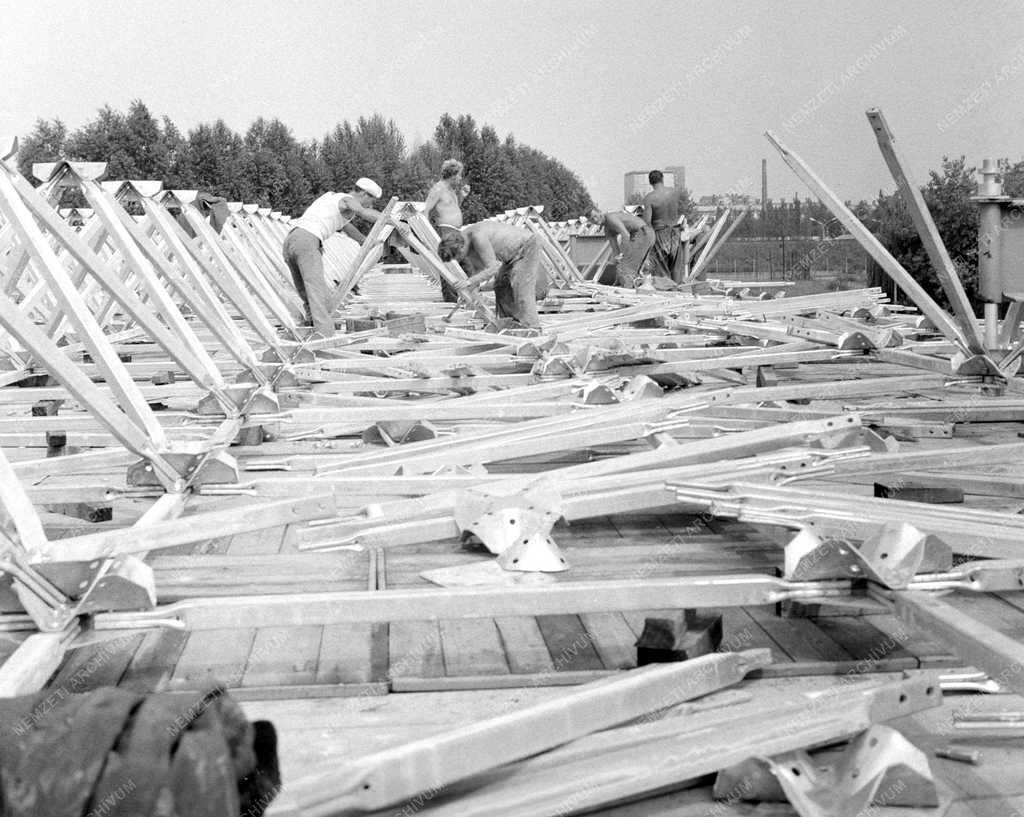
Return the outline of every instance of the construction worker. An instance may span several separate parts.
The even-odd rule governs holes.
[[[327,192],[318,197],[299,218],[292,221],[292,229],[285,238],[283,249],[284,259],[290,269],[296,289],[304,305],[307,324],[311,324],[314,332],[326,338],[334,335],[335,327],[329,308],[329,297],[323,269],[323,242],[336,232],[342,231],[361,243],[366,237],[350,223],[357,216],[374,222],[382,215],[368,206],[382,196],[382,190],[377,183],[365,177],[359,179],[349,193]]]
[[[662,171],[654,170],[647,175],[653,189],[643,200],[644,211],[643,220],[654,230],[654,242],[650,254],[653,275],[666,277],[673,281],[677,280],[678,274],[676,268],[681,257],[680,246],[679,213],[678,194],[675,188],[668,188],[664,185]]]
[[[546,296],[548,289],[548,279],[540,264],[540,238],[521,227],[494,221],[483,221],[448,234],[441,240],[438,253],[442,261],[458,260],[472,273],[468,280],[457,285],[457,291],[478,289],[493,277],[497,317],[512,319],[525,328],[541,328],[536,302]]]
[[[637,285],[637,281],[654,240],[654,231],[642,218],[624,211],[605,213],[595,209],[590,214],[590,221],[602,226],[612,249],[612,258],[616,266],[616,285],[622,287],[633,287]]]
[[[464,169],[463,163],[455,159],[447,159],[442,164],[441,177],[431,188],[426,198],[424,211],[428,219],[436,228],[441,239],[450,233],[459,231],[463,224],[463,216],[461,210],[461,204],[470,190],[469,185],[464,183],[463,175]],[[457,294],[443,278],[441,284],[443,300],[453,303],[457,301]]]

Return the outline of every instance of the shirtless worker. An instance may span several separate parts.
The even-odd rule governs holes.
[[[426,198],[424,211],[428,219],[436,228],[441,239],[453,232],[458,232],[464,223],[460,205],[470,190],[469,185],[463,182],[464,165],[456,159],[448,159],[443,162],[441,169],[441,178],[431,188]],[[442,296],[445,301],[453,303],[457,301],[457,295],[446,281],[441,281]]]
[[[653,261],[653,274],[676,281],[676,266],[680,259],[680,232],[677,226],[679,215],[678,194],[675,188],[668,188],[664,185],[662,171],[654,170],[647,175],[653,190],[643,198],[644,213],[643,220],[654,230],[654,242],[650,255]]]
[[[292,229],[286,237],[283,246],[284,259],[290,270],[297,291],[304,305],[307,323],[312,323],[314,332],[326,338],[334,336],[335,326],[329,310],[329,297],[323,269],[323,242],[337,231],[342,231],[362,244],[366,237],[350,223],[357,216],[374,222],[381,214],[368,206],[383,193],[377,183],[365,177],[358,179],[350,193],[326,192],[307,207],[302,216],[292,221]]]
[[[525,328],[541,328],[536,302],[546,296],[548,289],[547,273],[540,266],[540,239],[523,228],[497,221],[483,221],[447,234],[440,242],[438,253],[442,261],[457,260],[473,273],[467,281],[458,285],[458,290],[477,289],[493,277],[497,317],[513,319]]]
[[[622,287],[634,287],[638,276],[654,240],[654,232],[642,218],[624,211],[603,213],[595,208],[590,215],[590,220],[602,226],[612,249],[612,256],[616,264],[616,285]]]

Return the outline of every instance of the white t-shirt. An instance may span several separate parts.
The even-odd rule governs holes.
[[[352,199],[351,194],[329,192],[323,194],[307,207],[302,216],[292,222],[292,227],[299,227],[308,231],[324,241],[334,233],[340,230],[353,219],[354,214],[349,211],[349,215],[343,214],[340,209],[342,202]]]

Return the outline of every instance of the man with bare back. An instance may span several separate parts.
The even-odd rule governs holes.
[[[512,318],[525,328],[541,328],[536,302],[546,296],[548,289],[548,279],[540,264],[540,239],[523,228],[497,221],[482,221],[446,235],[439,244],[439,256],[444,261],[458,260],[471,274],[467,281],[459,285],[459,289],[476,289],[493,277],[497,316]]]
[[[642,218],[624,211],[604,213],[595,208],[590,215],[589,220],[603,227],[612,250],[612,257],[616,265],[616,285],[622,287],[634,287],[654,240],[654,232]]]
[[[647,175],[653,190],[643,199],[644,213],[643,220],[654,230],[654,242],[651,252],[653,274],[675,280],[677,273],[676,267],[681,257],[680,230],[677,223],[679,219],[679,202],[677,189],[664,187],[662,171],[654,170]]]

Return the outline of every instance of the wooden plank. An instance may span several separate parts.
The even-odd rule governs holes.
[[[445,672],[447,676],[503,674],[509,673],[509,666],[494,618],[480,618],[480,619],[442,620],[440,626]]]
[[[897,640],[913,655],[918,659],[922,668],[956,667],[962,666],[963,661],[954,656],[949,648],[934,639],[925,631],[910,626],[891,614],[873,615],[870,620],[871,624],[885,634]]]
[[[317,684],[357,684],[370,682],[373,676],[374,627],[381,626],[365,622],[354,622],[324,626],[319,651],[315,679]]]
[[[86,692],[100,687],[117,685],[133,658],[137,649],[145,637],[140,634],[124,638],[101,642],[72,650],[61,667],[49,683],[49,688],[61,688],[70,693]]]
[[[534,617],[501,617],[494,620],[500,634],[510,672],[515,674],[554,672],[553,663],[537,621]]]
[[[168,689],[194,689],[213,683],[220,683],[230,687],[239,686],[242,680],[255,634],[255,628],[241,628],[203,631],[190,633],[168,683]]]
[[[901,643],[901,639],[884,633],[870,624],[871,617],[824,617],[816,620],[819,627],[846,650],[862,667],[861,672],[872,672],[874,663],[885,659],[890,666],[894,660],[906,664],[905,668],[912,669],[920,666],[917,658]]]
[[[241,682],[242,686],[301,685],[315,683],[323,626],[302,627],[279,627],[261,628],[257,630],[250,655]]]
[[[537,617],[538,624],[548,648],[555,669],[561,671],[594,670],[604,669],[604,665],[579,617],[575,615],[547,615]]]
[[[775,664],[789,663],[793,660],[786,650],[777,642],[742,608],[705,609],[698,612],[707,615],[721,614],[723,621],[723,637],[719,651],[737,651],[760,648],[770,649]]]
[[[756,606],[743,609],[791,656],[794,661],[846,661],[852,658],[849,652],[837,643],[810,620],[798,618],[781,618],[775,615],[773,607]]]
[[[144,636],[121,680],[120,686],[139,692],[152,692],[165,690],[172,675],[179,656],[188,638],[188,633],[180,630],[165,629],[151,631]]]
[[[445,675],[445,671],[440,631],[437,621],[401,621],[390,623],[389,640],[389,662],[388,673],[390,678],[408,677],[427,678],[441,677]]]
[[[234,556],[253,555],[276,554],[280,552],[285,534],[285,526],[263,529],[235,535],[227,549],[228,554]]]
[[[581,614],[580,618],[593,645],[606,668],[612,670],[628,669],[636,667],[636,650],[635,645],[636,635],[622,614],[617,612]]]

